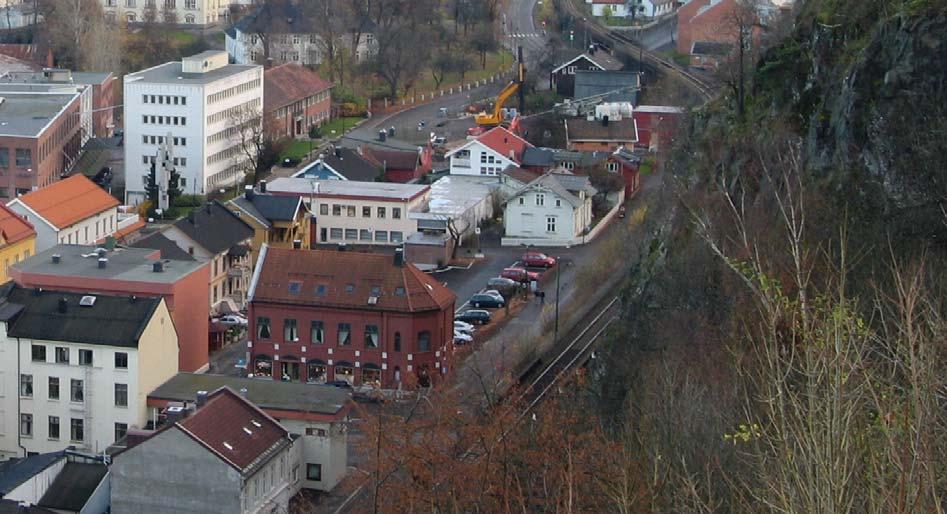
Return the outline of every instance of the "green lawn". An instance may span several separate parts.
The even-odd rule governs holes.
[[[690,64],[690,57],[687,55],[681,54],[674,50],[669,50],[662,53],[664,56],[672,60],[682,67],[688,67]]]
[[[414,89],[419,95],[422,93],[426,94],[437,89],[446,90],[464,83],[469,83],[479,80],[488,78],[498,73],[504,73],[511,69],[513,62],[513,55],[504,49],[498,52],[487,54],[485,68],[481,68],[478,55],[471,54],[470,58],[474,68],[466,73],[462,81],[459,73],[448,73],[439,87],[435,89],[435,82],[429,70],[423,71],[415,84]]]
[[[178,45],[183,46],[191,44],[196,41],[197,37],[194,33],[182,30],[173,30],[169,32],[171,39],[175,41]]]
[[[280,161],[286,158],[294,158],[303,160],[311,149],[316,147],[318,143],[317,141],[301,140],[292,140],[283,151],[280,155]]]
[[[343,134],[343,125],[345,131],[351,130],[355,124],[363,119],[360,117],[346,117],[333,119],[319,128],[323,139],[333,139]]]

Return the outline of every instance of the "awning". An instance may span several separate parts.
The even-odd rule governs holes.
[[[325,366],[326,362],[320,359],[312,359],[307,362],[308,364],[313,365],[321,365]]]
[[[283,361],[292,361],[296,362],[300,361],[300,358],[294,355],[288,354],[287,355],[283,355],[280,360]]]
[[[372,363],[365,363],[362,367],[364,368],[362,369],[375,370],[381,370],[380,366],[376,364]]]
[[[339,361],[335,363],[336,368],[337,367],[353,367],[355,366],[351,363],[347,361]]]
[[[256,354],[258,355],[254,355],[253,359],[256,360],[264,360],[271,361],[272,359],[269,355],[265,354]]]

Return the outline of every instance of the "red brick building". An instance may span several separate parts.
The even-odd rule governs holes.
[[[678,29],[677,52],[683,55],[691,55],[694,51],[694,45],[698,43],[698,48],[709,46],[702,43],[718,43],[729,44],[731,48],[735,48],[739,34],[739,25],[736,18],[749,16],[749,13],[743,13],[739,10],[744,8],[735,0],[693,0],[680,7],[677,14],[678,20]],[[758,41],[760,30],[757,23],[753,30],[754,41]],[[702,60],[709,55],[699,52],[702,56],[699,64],[703,67],[709,67]]]
[[[3,100],[0,104],[0,119],[5,120],[0,130],[0,198],[13,198],[19,193],[23,194],[57,181],[79,155],[81,143],[80,124],[80,94],[74,92],[70,93],[3,91]]]
[[[27,260],[13,265],[9,269],[9,277],[22,287],[37,287],[67,291],[149,296],[160,296],[165,299],[179,339],[179,371],[205,371],[208,365],[208,332],[209,302],[208,298],[209,264],[195,261],[171,260],[162,257],[160,250],[132,248],[118,248],[99,255],[94,246],[58,245]]]
[[[431,144],[429,143],[414,150],[407,150],[383,148],[367,145],[360,146],[358,150],[362,157],[383,171],[386,179],[391,182],[407,183],[430,172],[432,168],[433,156]]]
[[[264,115],[266,119],[266,129],[274,137],[308,138],[309,127],[313,125],[321,125],[329,120],[331,105],[331,91],[332,84],[324,80],[314,72],[295,63],[286,63],[266,70],[264,74]]]
[[[400,252],[393,255],[337,251],[280,249],[264,246],[255,270],[249,298],[250,372],[283,380],[316,383],[341,379],[354,385],[379,384],[384,388],[429,384],[448,371],[452,352],[454,306],[456,298],[452,292],[404,260]]]
[[[672,143],[679,123],[683,115],[683,110],[678,107],[668,106],[642,105],[635,108],[633,115],[636,124],[638,139],[636,146],[640,148],[645,148],[655,152],[661,148],[669,149]]]

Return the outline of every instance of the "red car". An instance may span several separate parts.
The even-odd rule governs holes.
[[[537,267],[550,268],[556,265],[556,259],[539,252],[528,252],[522,255],[521,261],[525,267]]]
[[[534,272],[528,271],[524,268],[520,267],[510,267],[503,270],[500,276],[504,278],[508,278],[523,283],[535,280],[539,280],[541,274]]]

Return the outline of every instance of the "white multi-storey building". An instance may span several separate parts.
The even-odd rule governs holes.
[[[184,59],[180,62],[171,62],[125,76],[124,84],[126,203],[137,204],[145,199],[146,179],[159,147],[166,139],[170,138],[174,164],[181,177],[180,187],[185,194],[204,194],[215,189],[233,185],[243,180],[248,158],[243,148],[243,140],[262,130],[263,87],[263,67],[254,65],[230,65],[226,52],[208,51]]]
[[[73,445],[81,451],[100,453],[132,428],[144,428],[149,420],[146,399],[149,392],[176,374],[178,365],[178,338],[164,299],[121,296],[91,295],[15,287],[7,291],[0,306],[0,457],[22,457],[27,452],[51,453]]]
[[[157,22],[171,21],[177,24],[206,26],[215,24],[224,17],[231,2],[227,0],[101,0],[106,20],[114,23],[121,19],[128,23],[139,23],[146,19],[146,11],[153,8],[155,17]]]

